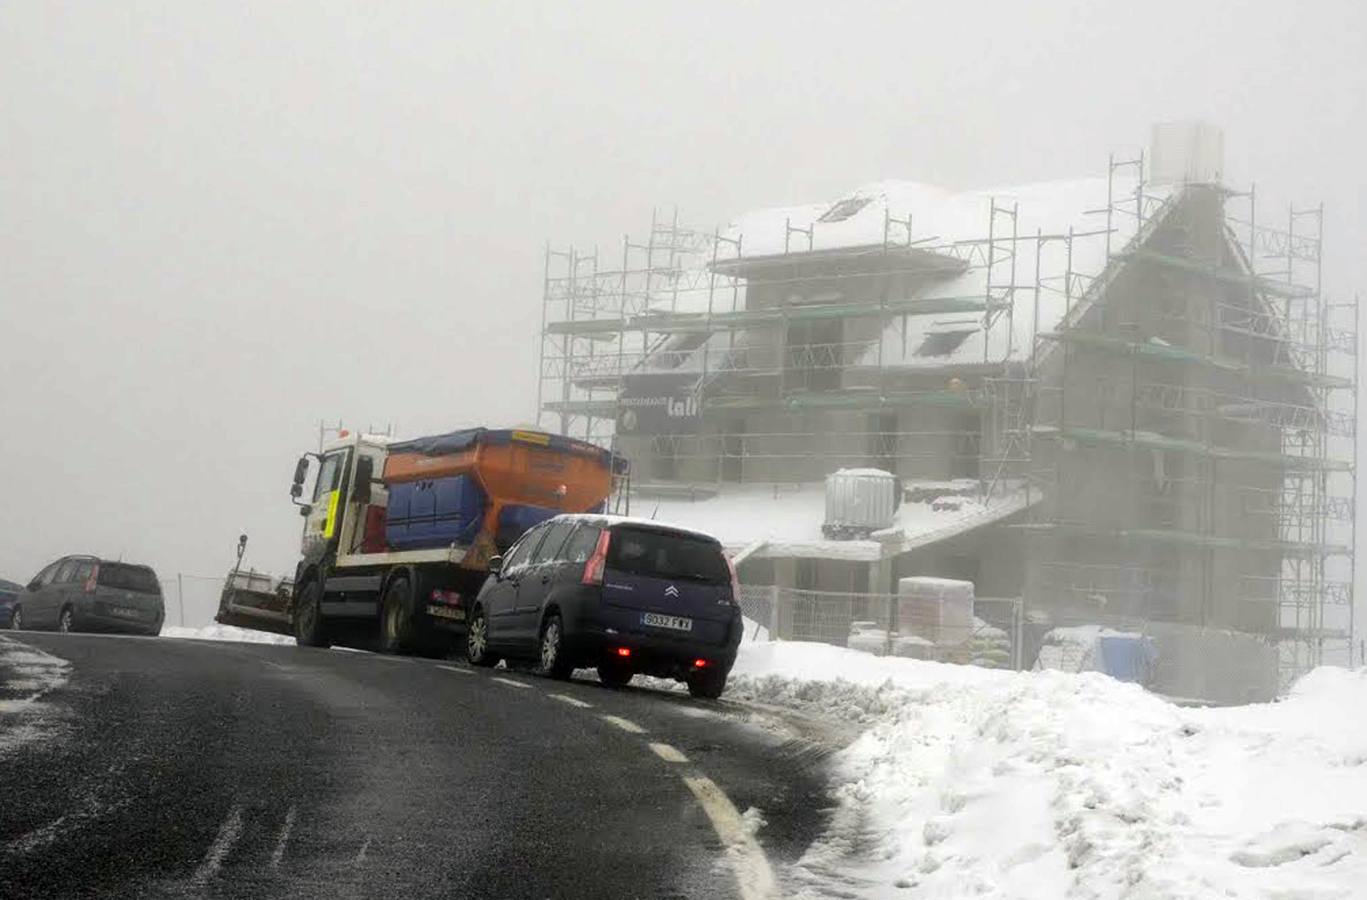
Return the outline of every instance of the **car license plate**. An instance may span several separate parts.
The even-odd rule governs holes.
[[[692,625],[692,619],[653,613],[646,613],[641,617],[644,624],[650,626],[666,628],[683,631],[691,631]]]
[[[140,618],[140,613],[136,610],[120,607],[113,607],[110,611],[114,616],[130,619],[136,619]]]
[[[455,608],[438,605],[428,605],[427,610],[428,614],[433,617],[463,621],[466,616],[465,610],[460,608]]]

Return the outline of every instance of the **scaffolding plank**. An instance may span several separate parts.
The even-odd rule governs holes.
[[[1313,471],[1352,471],[1352,462],[1324,457],[1309,457],[1210,445],[1187,439],[1176,438],[1154,432],[1115,431],[1077,427],[1035,426],[1031,430],[1038,436],[1071,439],[1085,444],[1115,446],[1133,445],[1145,448],[1183,452],[1220,459],[1259,462],[1280,467]]]
[[[620,319],[580,319],[553,322],[547,323],[545,331],[549,334],[582,336],[605,340],[614,340],[624,331],[624,322]]]
[[[1253,366],[1200,353],[1169,343],[1134,342],[1093,332],[1066,330],[1040,332],[1039,337],[1138,356],[1147,359],[1196,364],[1221,371],[1234,373],[1256,380],[1298,384],[1329,389],[1346,389],[1354,386],[1351,378],[1276,366]]]
[[[1261,292],[1281,297],[1306,298],[1315,296],[1316,290],[1308,286],[1281,282],[1234,269],[1223,268],[1185,257],[1168,255],[1146,248],[1140,248],[1121,253],[1122,257],[1160,264],[1213,279],[1222,283],[1243,286],[1250,286]]]
[[[686,333],[706,333],[779,324],[786,322],[890,316],[985,312],[1005,304],[990,302],[985,295],[912,298],[881,302],[876,300],[831,304],[798,304],[765,309],[722,310],[711,313],[701,312],[676,313],[666,312],[642,314],[625,319],[617,318],[583,319],[547,323],[546,332],[551,334],[584,336],[610,340],[625,332]]]
[[[618,409],[617,401],[613,399],[598,400],[592,399],[583,400],[549,401],[543,403],[542,408],[545,412],[569,415],[577,415],[608,419],[616,419]]]
[[[1065,531],[1103,540],[1195,545],[1217,549],[1276,553],[1285,556],[1327,556],[1332,555],[1353,556],[1353,549],[1346,545],[1305,542],[1247,540],[1173,529],[1152,528],[1148,529],[1099,530],[1069,523],[1037,523],[1029,525],[1029,530],[1040,532]]]

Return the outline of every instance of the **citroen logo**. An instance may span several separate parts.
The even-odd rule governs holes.
[[[666,587],[664,592],[666,596],[677,597],[679,596],[679,591],[677,587],[673,585],[670,585]]]

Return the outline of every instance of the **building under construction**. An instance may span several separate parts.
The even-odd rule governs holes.
[[[845,596],[889,596],[907,575],[971,580],[978,597],[1015,601],[1033,629],[1095,624],[1152,634],[1167,665],[1159,688],[1170,694],[1237,700],[1270,696],[1301,670],[1352,660],[1356,397],[1356,303],[1331,301],[1321,293],[1321,208],[1267,210],[1253,190],[1233,190],[1222,181],[1220,134],[1204,126],[1157,127],[1151,153],[1111,162],[1099,177],[964,193],[906,181],[874,184],[832,202],[756,212],[710,232],[688,230],[671,214],[611,251],[547,250],[538,409],[542,426],[613,446],[632,461],[631,512],[709,529],[741,559],[742,581]],[[851,537],[825,529],[827,476],[848,469],[896,475],[898,507],[883,528]]]

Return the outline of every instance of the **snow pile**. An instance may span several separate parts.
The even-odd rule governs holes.
[[[55,735],[65,728],[64,711],[55,707],[46,699],[47,695],[65,686],[71,674],[71,664],[66,660],[8,638],[0,638],[0,759],[25,744]]]
[[[277,634],[217,624],[212,624],[200,627],[164,626],[159,634],[163,637],[236,642],[283,644],[295,644],[295,638]]]
[[[783,642],[743,647],[728,695],[824,711],[867,725],[861,737],[835,757],[834,788],[837,805],[828,831],[800,861],[798,877],[816,897],[837,888],[843,897],[964,897],[1367,897],[1367,716],[1367,671],[1316,670],[1281,703],[1222,709],[1180,709],[1134,686],[1094,673],[1013,673],[862,654],[836,647]]]

